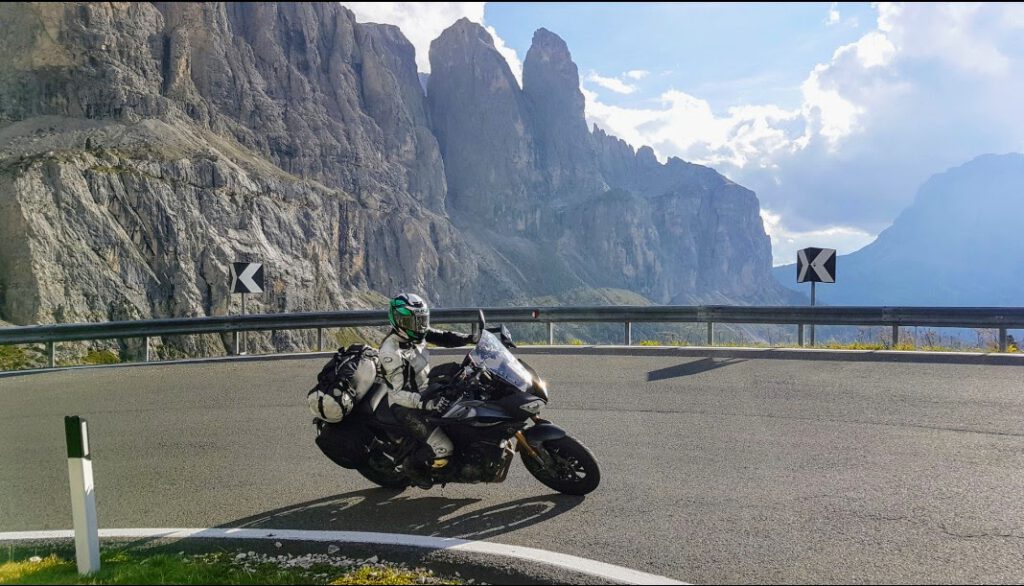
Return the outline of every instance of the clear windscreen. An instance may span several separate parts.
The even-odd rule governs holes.
[[[532,383],[532,375],[505,347],[495,335],[484,330],[475,349],[469,353],[469,357],[475,366],[485,368],[491,373],[520,390],[526,393]]]

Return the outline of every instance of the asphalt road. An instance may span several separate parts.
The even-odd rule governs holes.
[[[168,527],[241,526],[377,531],[443,535],[531,546],[606,561],[691,582],[1024,582],[1024,366],[1010,366],[606,355],[536,356],[527,358],[549,382],[553,401],[544,415],[571,431],[595,452],[603,468],[603,485],[585,500],[552,494],[516,463],[506,483],[395,493],[373,488],[357,474],[334,467],[315,447],[303,397],[324,359],[309,359],[92,369],[0,378],[0,531],[71,528],[62,416],[79,413],[91,422],[100,527]]]

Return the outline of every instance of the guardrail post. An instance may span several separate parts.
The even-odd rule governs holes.
[[[150,337],[145,335],[143,339],[144,343],[144,362],[150,362]]]
[[[237,330],[233,332],[233,344],[231,350],[231,355],[240,355],[240,349],[239,345],[240,341],[240,336]]]
[[[804,345],[804,324],[798,324],[798,346],[803,347]]]
[[[624,333],[625,345],[631,345],[631,322],[627,321],[625,324]]]
[[[892,348],[895,349],[899,344],[899,325],[892,325]]]
[[[554,322],[547,322],[548,345],[554,345]]]
[[[710,321],[707,324],[707,342],[708,346],[714,346],[714,323]]]
[[[323,328],[317,328],[317,351],[322,353],[323,347]]]
[[[998,329],[999,335],[999,352],[1003,353],[1007,352],[1007,328],[1003,327]]]
[[[55,368],[55,342],[47,342],[48,368]]]

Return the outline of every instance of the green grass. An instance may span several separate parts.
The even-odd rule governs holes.
[[[115,351],[107,349],[102,350],[90,350],[82,360],[82,363],[88,365],[95,365],[116,364],[121,362],[119,355]]]
[[[372,336],[368,336],[366,332],[358,328],[340,328],[333,336],[334,341],[338,344],[338,347],[347,347],[353,344],[363,344],[377,347],[381,340],[374,340]],[[333,350],[325,339],[325,351]]]
[[[245,564],[235,561],[232,554],[224,552],[195,555],[147,554],[122,550],[115,550],[102,555],[100,571],[85,577],[79,576],[74,561],[52,554],[37,561],[26,560],[10,561],[0,565],[0,584],[315,584],[361,584],[382,585],[460,583],[436,578],[432,573],[424,570],[411,570],[380,564],[355,568],[341,568],[326,564],[313,565],[307,569],[299,567],[284,568],[274,563]]]
[[[357,585],[368,584],[391,585],[413,585],[419,583],[420,575],[412,572],[397,570],[390,568],[364,567],[336,578],[329,584],[336,585]]]
[[[664,341],[656,340],[642,340],[636,345],[645,346],[688,346],[692,345],[689,342],[677,340]]]
[[[19,370],[43,366],[41,358],[37,353],[20,346],[0,346],[0,371],[5,370]]]

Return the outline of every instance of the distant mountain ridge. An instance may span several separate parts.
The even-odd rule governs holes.
[[[837,283],[818,286],[818,299],[823,303],[836,305],[969,306],[1024,306],[1024,154],[982,155],[962,165],[934,175],[921,186],[912,204],[873,242],[860,250],[837,258]],[[777,279],[786,286],[806,293],[808,285],[796,285],[793,264],[774,268]]]

